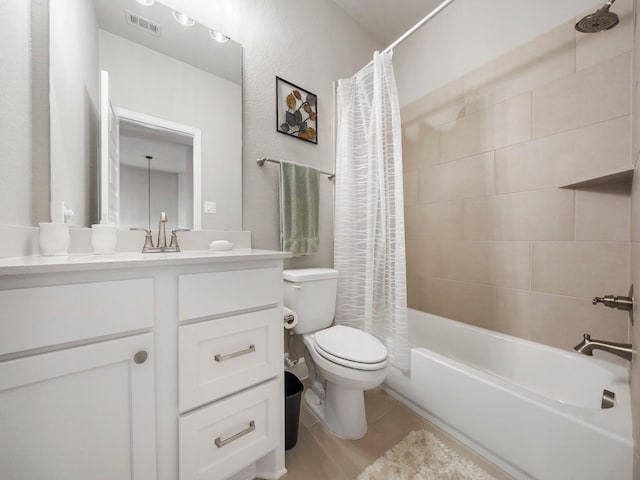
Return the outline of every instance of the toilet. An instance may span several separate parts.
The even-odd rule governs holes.
[[[375,388],[383,382],[388,372],[388,357],[386,347],[376,338],[361,330],[341,325],[331,326],[335,313],[338,271],[326,268],[284,269],[284,305],[297,313],[298,323],[292,329],[295,334],[301,335],[305,348],[305,361],[309,371],[309,386],[304,395],[305,401],[311,410],[334,435],[347,439],[359,439],[365,435],[367,428],[363,390]]]

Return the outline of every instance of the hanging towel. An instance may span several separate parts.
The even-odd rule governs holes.
[[[280,166],[280,243],[282,251],[288,251],[297,256],[313,253],[317,253],[319,242],[318,230],[319,216],[319,171],[313,167],[305,166],[290,162],[281,161]]]

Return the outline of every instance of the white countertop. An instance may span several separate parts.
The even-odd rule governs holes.
[[[60,256],[31,256],[7,258],[0,260],[0,275],[12,275],[102,270],[121,268],[138,268],[192,264],[221,263],[254,260],[265,260],[282,259],[292,257],[291,253],[271,250],[247,249],[234,249],[229,251],[197,250],[187,250],[177,253],[152,253],[126,252],[103,255],[83,253]]]

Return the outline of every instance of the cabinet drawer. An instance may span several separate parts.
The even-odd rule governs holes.
[[[282,281],[281,270],[275,267],[265,268],[182,275],[179,276],[179,321],[194,319],[280,303],[282,296]]]
[[[179,326],[179,407],[182,412],[253,385],[276,375],[281,364],[281,338],[282,332],[281,309],[277,307],[266,310],[217,319],[198,324]]]
[[[69,342],[149,328],[153,325],[153,279],[126,280],[4,290],[0,292],[0,355]]]
[[[216,480],[223,479],[240,470],[275,448],[279,444],[282,406],[282,385],[279,378],[269,382],[187,414],[181,416],[179,420],[179,476],[181,480]]]

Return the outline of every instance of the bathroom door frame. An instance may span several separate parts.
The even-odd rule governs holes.
[[[193,230],[201,230],[202,226],[202,151],[201,141],[202,135],[201,129],[145,114],[117,107],[116,112],[119,120],[152,129],[171,132],[190,136],[193,140],[192,169],[193,169],[192,179],[193,185]]]

